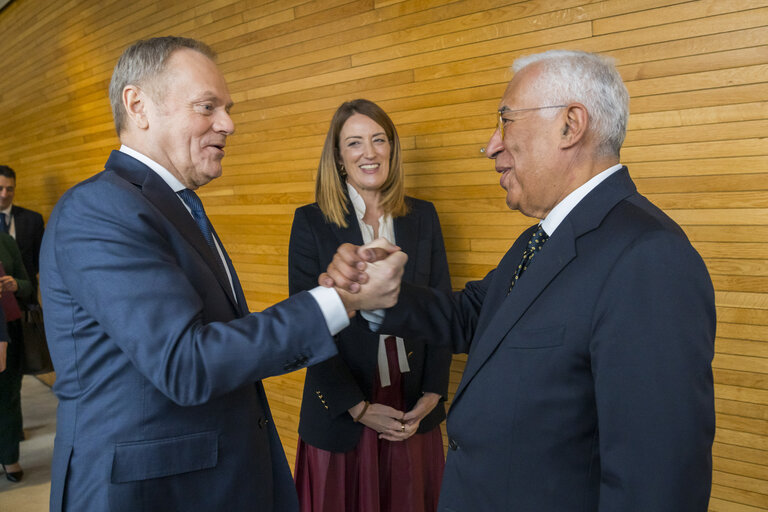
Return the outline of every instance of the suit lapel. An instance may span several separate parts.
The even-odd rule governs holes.
[[[157,208],[177,229],[182,236],[190,243],[203,259],[216,278],[234,308],[239,311],[239,307],[232,294],[232,288],[225,272],[208,245],[199,228],[178,197],[163,179],[148,167],[130,156],[118,151],[113,151],[105,167],[114,171],[122,177],[140,188],[143,194],[151,204]]]
[[[472,342],[466,367],[458,389],[454,398],[454,402],[459,398],[463,391],[486,362],[491,357],[507,334],[517,323],[536,299],[557,275],[575,256],[575,241],[569,226],[563,223],[546,243],[510,294],[506,294],[510,280],[521,257],[523,248],[536,226],[526,231],[516,242],[514,248],[504,265],[499,267],[485,301],[492,300],[491,304],[499,304],[497,308],[487,313],[484,331],[478,330]]]
[[[356,216],[354,208],[348,198],[347,200],[347,206],[349,210],[346,216],[347,227],[340,227],[333,223],[328,223],[337,240],[337,246],[347,242],[358,246],[363,244],[363,240],[357,217]]]
[[[532,304],[557,276],[576,256],[576,242],[579,237],[596,228],[614,206],[623,199],[637,191],[624,167],[605,180],[591,192],[570,212],[534,259],[531,265],[515,286],[514,290],[507,296],[506,291],[515,268],[519,263],[524,247],[536,226],[532,226],[520,236],[500,264],[485,299],[480,320],[472,342],[466,367],[454,398],[454,404],[459,399],[463,391]]]
[[[236,301],[236,306],[239,310],[240,316],[244,316],[250,313],[247,304],[243,289],[236,272],[233,264],[221,240],[213,228],[212,232],[218,243],[224,257],[225,262],[228,267],[232,281],[232,288],[234,289]]]
[[[19,207],[13,205],[10,214],[15,226],[15,230],[16,238],[24,238],[26,226],[25,222],[26,220]]]

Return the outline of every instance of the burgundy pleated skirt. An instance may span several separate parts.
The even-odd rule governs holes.
[[[349,452],[330,452],[312,446],[299,439],[295,470],[295,483],[299,498],[301,512],[436,512],[445,461],[441,434],[439,426],[424,434],[416,434],[401,442],[381,441],[375,431],[365,426],[356,449]],[[377,373],[371,402],[388,405],[401,411],[405,409],[395,344],[386,342],[389,365],[391,385],[382,389]]]

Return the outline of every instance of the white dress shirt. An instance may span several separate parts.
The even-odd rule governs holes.
[[[371,243],[374,239],[374,228],[363,221],[366,211],[366,206],[364,200],[354,187],[347,182],[347,188],[361,231],[364,244]],[[381,386],[387,388],[391,383],[385,340],[392,335],[380,334],[377,359]],[[389,213],[378,218],[379,224],[378,237],[383,238],[396,246],[393,219]],[[401,373],[410,372],[408,361],[403,338],[395,336],[398,358],[398,365]],[[384,309],[370,311],[361,311],[361,315],[366,319],[373,330],[377,330],[384,316]]]

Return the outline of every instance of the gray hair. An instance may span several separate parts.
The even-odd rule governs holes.
[[[146,86],[153,94],[153,99],[159,99],[162,90],[152,81],[165,71],[168,59],[174,51],[185,48],[199,52],[212,60],[216,59],[216,54],[209,46],[202,42],[194,39],[172,36],[164,36],[138,41],[125,50],[119,59],[114,69],[109,87],[109,94],[116,131],[119,136],[125,124],[126,114],[122,99],[123,90],[127,85]]]
[[[534,63],[539,63],[541,72],[536,78],[535,86],[539,91],[539,96],[552,104],[567,104],[571,102],[579,102],[585,106],[590,116],[590,125],[598,144],[598,153],[618,156],[625,137],[629,114],[629,94],[615,66],[613,59],[601,55],[579,51],[561,50],[552,50],[541,53],[522,57],[515,60],[512,69],[515,73]],[[557,115],[554,111],[540,110],[540,115]]]

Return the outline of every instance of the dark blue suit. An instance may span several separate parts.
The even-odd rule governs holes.
[[[458,351],[469,351],[468,362],[448,416],[450,446],[439,508],[442,512],[706,512],[711,484],[711,449],[715,428],[712,368],[715,331],[714,293],[707,270],[680,227],[638,193],[624,168],[601,183],[574,208],[549,239],[508,296],[506,289],[535,225],[520,236],[495,270],[452,297],[405,284],[399,305],[389,314],[382,330],[404,324],[437,332],[450,326]]]
[[[226,262],[232,274],[236,298],[222,267],[217,262],[191,215],[171,189],[153,170],[124,153],[112,152],[105,171],[71,189],[61,199],[50,217],[41,252],[41,284],[48,340],[58,378],[54,390],[60,401],[52,473],[51,508],[56,511],[294,511],[298,507],[290,472],[273,423],[260,379],[319,362],[337,353],[319,308],[309,293],[300,294],[258,314],[248,314],[244,295],[228,257]]]

